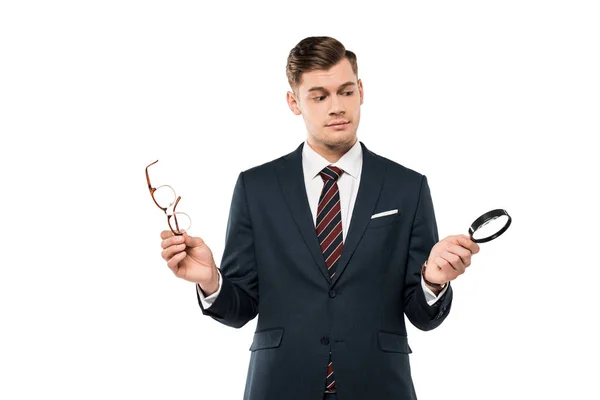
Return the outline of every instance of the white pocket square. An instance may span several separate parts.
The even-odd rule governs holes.
[[[398,209],[393,209],[395,210],[391,210],[378,213],[371,216],[371,219],[377,218],[398,213]]]

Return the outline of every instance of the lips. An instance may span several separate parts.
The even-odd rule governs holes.
[[[334,126],[344,125],[349,123],[349,121],[345,120],[335,120],[337,121],[333,121],[329,124],[325,126],[331,127]]]

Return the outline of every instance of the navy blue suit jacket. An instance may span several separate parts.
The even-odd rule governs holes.
[[[425,176],[369,151],[361,141],[363,156],[361,180],[348,232],[334,279],[330,281],[318,241],[307,197],[302,167],[302,144],[290,154],[240,173],[235,186],[226,233],[226,241],[220,270],[223,278],[221,292],[211,307],[201,309],[203,313],[226,325],[239,328],[258,315],[257,326],[250,349],[251,353],[244,398],[248,400],[322,400],[330,349],[334,365],[338,398],[344,400],[387,399],[416,399],[410,371],[408,343],[404,315],[420,330],[429,330],[439,326],[449,313],[452,297],[452,287],[432,306],[427,305],[420,279],[420,268],[439,239],[429,187]],[[372,219],[373,214],[398,208],[399,213]]]

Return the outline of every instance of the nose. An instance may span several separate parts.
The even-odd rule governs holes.
[[[329,115],[345,114],[345,109],[344,105],[343,100],[340,95],[332,95],[331,98],[332,99],[331,104]]]

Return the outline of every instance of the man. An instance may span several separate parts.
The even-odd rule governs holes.
[[[410,371],[409,354],[404,315],[420,330],[429,330],[438,327],[449,313],[452,297],[450,282],[465,271],[480,248],[465,235],[451,236],[439,241],[431,196],[426,177],[369,151],[357,138],[364,85],[358,77],[356,56],[335,39],[327,37],[309,37],[298,43],[289,54],[287,74],[292,91],[287,93],[287,102],[293,113],[303,116],[307,130],[307,140],[290,154],[240,173],[233,194],[221,267],[217,267],[211,252],[201,238],[162,232],[162,256],[176,276],[196,283],[198,299],[203,313],[226,325],[239,328],[258,315],[244,397],[248,400],[319,400],[416,399]]]

